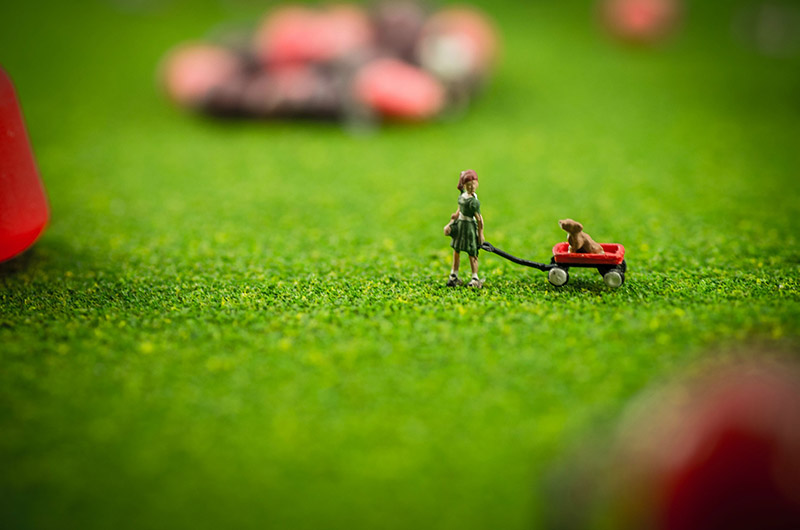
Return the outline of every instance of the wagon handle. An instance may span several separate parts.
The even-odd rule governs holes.
[[[496,254],[514,263],[543,271],[547,271],[554,267],[551,265],[522,259],[514,256],[502,250],[495,247],[487,241],[481,244],[481,249],[488,252]]]

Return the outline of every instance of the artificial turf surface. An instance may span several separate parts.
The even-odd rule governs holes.
[[[4,3],[0,8],[0,62],[15,80],[52,208],[52,224],[33,250],[0,266],[0,521],[3,528],[195,528],[204,527],[341,528],[528,528],[540,525],[547,508],[540,485],[552,462],[577,443],[592,444],[593,426],[614,419],[636,393],[711,356],[754,342],[792,351],[800,334],[800,253],[797,236],[800,63],[797,57],[765,57],[737,42],[729,33],[734,6],[693,5],[679,38],[655,51],[620,47],[599,35],[587,5],[511,2],[489,7],[505,37],[505,57],[486,95],[461,119],[417,126],[390,126],[373,135],[353,136],[332,123],[216,123],[175,110],[154,90],[154,69],[162,52],[181,40],[200,37],[220,21],[252,19],[261,7],[244,2],[184,2]],[[555,222],[564,216],[579,219],[596,240],[624,243],[630,270],[623,288],[611,292],[593,270],[576,270],[567,286],[556,289],[541,274],[488,255],[481,256],[482,291],[444,288],[451,252],[440,230],[455,207],[457,172],[470,167],[479,172],[487,240],[521,257],[543,261],[564,235]]]

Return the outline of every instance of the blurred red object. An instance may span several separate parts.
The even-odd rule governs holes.
[[[684,530],[791,529],[800,528],[800,374],[793,364],[751,361],[716,370],[686,385],[677,386],[639,405],[639,412],[623,425],[619,462],[626,468],[618,495],[622,505],[628,504],[625,528],[656,528],[668,530]]]
[[[288,63],[307,62],[327,62],[373,45],[374,37],[371,23],[366,13],[354,6],[342,5],[335,5],[321,10],[297,6],[287,6],[274,11],[265,19],[257,31],[254,40],[254,55],[265,65],[270,68]]]
[[[422,120],[436,115],[444,107],[445,97],[444,88],[436,79],[426,72],[397,59],[386,58],[373,61],[362,67],[355,77],[354,86],[356,98],[364,104],[384,116],[408,120]]]
[[[49,210],[43,185],[38,172],[20,108],[12,82],[4,70],[0,67],[0,261],[6,260],[15,256],[30,247],[44,230],[49,217]]]
[[[629,42],[641,44],[655,44],[672,34],[677,27],[682,13],[682,3],[678,0],[603,0],[601,7],[601,15],[604,25],[615,37]]]
[[[161,74],[166,91],[176,103],[194,108],[201,105],[212,91],[222,86],[237,75],[243,68],[242,60],[231,51],[218,46],[200,43],[190,43],[181,45],[169,52],[163,62],[161,68]]]

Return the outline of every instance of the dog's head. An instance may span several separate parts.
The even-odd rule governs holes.
[[[559,226],[564,230],[571,234],[576,234],[582,232],[583,228],[582,224],[572,219],[564,219],[559,221]]]

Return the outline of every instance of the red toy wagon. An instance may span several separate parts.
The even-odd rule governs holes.
[[[481,246],[482,250],[496,254],[515,263],[547,272],[549,282],[555,286],[563,286],[569,281],[569,268],[595,268],[600,274],[607,285],[612,288],[618,288],[624,283],[627,266],[624,258],[625,250],[623,245],[614,243],[601,243],[605,254],[572,253],[568,252],[568,242],[557,243],[553,248],[553,256],[549,264],[535,262],[515,257],[495,247],[488,242],[484,242]]]

